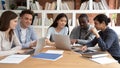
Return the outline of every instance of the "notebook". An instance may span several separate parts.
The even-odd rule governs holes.
[[[55,61],[63,56],[61,55],[63,54],[59,54],[49,53],[41,53],[32,57],[34,58],[38,58],[46,60],[50,60]]]
[[[80,54],[84,57],[92,58],[103,57],[108,56],[108,54],[101,52],[96,51],[94,52],[84,53]]]

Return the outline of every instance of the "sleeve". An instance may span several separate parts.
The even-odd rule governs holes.
[[[64,35],[68,35],[68,27],[65,27]]]
[[[16,46],[11,49],[11,50],[15,50],[16,51],[21,49],[22,47],[22,45],[19,41],[17,37],[15,32],[14,31],[13,40],[13,44]]]
[[[53,30],[51,26],[50,29],[49,27],[47,33],[46,38],[49,39],[50,39],[51,34],[52,36],[52,32]]]
[[[31,30],[31,37],[32,41],[37,40],[37,35],[34,29],[32,27]]]
[[[102,50],[104,51],[109,49],[112,45],[113,44],[116,37],[114,36],[117,34],[111,33],[110,33],[105,36],[107,36],[104,41],[101,37],[97,39],[98,43],[98,45],[101,49]]]
[[[0,56],[4,56],[11,55],[16,53],[18,52],[16,51],[21,49],[21,47],[22,46],[18,45],[11,49],[10,50],[2,51],[2,45],[3,41],[2,43],[2,37],[0,35]],[[13,39],[14,39],[14,38],[13,37]],[[16,40],[16,39],[15,38],[15,40]]]
[[[77,39],[79,45],[80,44],[85,44],[89,42],[94,39],[95,35],[91,33],[90,34],[89,36],[88,34],[88,38],[84,40],[85,39]]]
[[[25,42],[27,43],[20,43],[22,44],[22,48],[29,48],[31,43],[36,40],[37,40],[37,35],[32,27],[30,27],[30,40],[29,38],[30,41]]]
[[[76,27],[72,29],[74,30],[71,31],[70,38],[72,39],[76,39],[76,36],[78,35],[76,35],[79,31],[78,32]]]
[[[94,47],[97,43],[97,38],[95,37],[94,39],[89,42],[86,43],[87,47]]]

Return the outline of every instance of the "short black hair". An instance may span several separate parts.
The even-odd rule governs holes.
[[[24,10],[20,13],[20,17],[24,15],[25,14],[29,14],[33,16],[34,14],[35,13],[31,10],[27,9],[25,10]]]

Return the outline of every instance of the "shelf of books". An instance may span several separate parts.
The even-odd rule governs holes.
[[[9,8],[17,13],[20,13],[22,9],[30,9],[34,11],[36,13],[34,17],[32,25],[35,29],[39,37],[42,37],[46,35],[47,29],[53,22],[57,14],[61,13],[65,13],[68,17],[69,19],[69,23],[68,21],[70,28],[69,27],[70,31],[76,26],[80,24],[78,24],[78,19],[77,19],[80,14],[85,13],[89,16],[90,23],[93,24],[94,22],[93,23],[93,18],[98,14],[103,13],[107,15],[113,20],[111,25],[113,26],[113,24],[116,25],[120,25],[119,21],[120,17],[120,12],[119,8],[120,4],[120,0],[0,0],[0,13],[4,12],[4,11],[8,9],[3,9],[4,6],[13,4],[19,7],[20,8],[15,8],[15,7],[14,5],[14,9]],[[21,8],[21,7],[25,7],[26,8]],[[5,3],[5,4],[3,3],[4,1]]]

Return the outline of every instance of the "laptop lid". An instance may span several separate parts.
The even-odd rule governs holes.
[[[68,35],[63,35],[55,34],[54,37],[55,41],[54,39],[56,46],[56,48],[66,50],[71,50],[71,46],[70,39]]]
[[[39,39],[38,38],[37,42],[33,56],[34,55],[36,55],[40,53],[41,50],[42,52],[42,50],[45,45],[45,38],[44,37]]]

